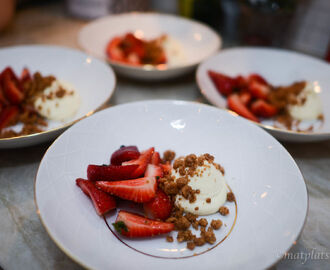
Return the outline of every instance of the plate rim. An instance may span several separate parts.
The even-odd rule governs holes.
[[[60,244],[57,240],[52,234],[49,229],[46,225],[42,217],[38,206],[36,193],[37,179],[41,165],[47,153],[51,150],[54,145],[69,129],[68,129],[55,139],[47,149],[43,155],[37,169],[36,173],[34,177],[34,203],[36,208],[36,212],[43,226],[51,240],[52,240],[63,253],[76,263],[83,267],[87,269],[93,269],[77,256],[69,251],[64,245]],[[262,128],[254,125],[255,127],[259,128],[263,131],[265,136],[270,136],[286,153],[295,165],[297,169],[301,176],[302,182],[304,186],[304,191],[306,195],[306,207],[305,212],[304,219],[299,230],[296,237],[281,256],[280,256],[271,264],[265,267],[270,268],[274,266],[278,263],[283,259],[283,255],[290,251],[291,249],[300,238],[304,229],[306,224],[309,211],[309,195],[307,187],[306,180],[300,168],[297,163],[287,149],[283,145],[281,142],[276,139]],[[201,103],[194,101],[176,100],[172,99],[168,100],[164,99],[158,99],[154,100],[146,100],[129,102],[107,108],[105,111],[110,110],[116,107],[120,107],[128,105],[143,104],[156,103],[164,103],[174,105],[197,105],[202,106],[215,111],[217,110],[221,110],[220,108],[207,104]]]
[[[118,14],[113,14],[102,17],[94,20],[82,27],[78,33],[77,42],[80,49],[89,54],[93,55],[83,44],[81,41],[83,31],[88,27],[92,25],[100,22],[109,20],[115,17],[134,16],[138,16],[149,15],[165,17],[170,17],[188,22],[196,24],[205,28],[213,34],[218,44],[214,50],[208,54],[208,56],[201,60],[176,66],[172,66],[163,68],[158,68],[152,65],[134,66],[128,64],[124,64],[119,62],[108,59],[107,57],[103,58],[98,58],[100,59],[114,66],[114,67],[125,68],[135,71],[156,72],[173,71],[184,68],[194,67],[198,65],[207,59],[213,56],[222,49],[223,41],[221,35],[212,28],[205,23],[196,20],[167,13],[162,13],[155,11],[139,12],[141,11],[134,11],[130,12],[126,12]],[[99,57],[93,56],[97,58]]]
[[[8,46],[0,48],[0,52],[4,50],[11,50],[28,48],[35,48],[58,49],[68,51],[75,52],[86,56],[90,58],[94,61],[96,61],[106,66],[110,71],[114,79],[114,83],[109,95],[105,101],[95,109],[88,112],[79,118],[63,125],[47,130],[36,133],[25,135],[18,136],[7,138],[0,138],[0,143],[11,142],[17,140],[34,137],[60,131],[67,128],[80,121],[92,115],[96,112],[108,107],[107,104],[110,100],[116,89],[117,85],[117,78],[115,73],[111,67],[99,59],[91,55],[84,51],[79,50],[72,48],[59,45],[37,44],[36,45],[30,44],[25,44],[27,45],[21,44],[23,45]]]
[[[281,133],[287,135],[297,135],[303,137],[309,137],[330,136],[330,132],[316,132],[296,131],[283,129],[255,122],[241,116],[235,112],[229,109],[220,107],[213,102],[209,96],[205,94],[205,90],[201,84],[201,71],[202,65],[206,64],[210,60],[212,56],[211,57],[200,63],[196,69],[195,78],[197,85],[201,94],[206,98],[209,103],[218,108],[226,111],[233,115],[241,117],[250,122],[262,128],[267,130]],[[294,51],[280,48],[274,48],[251,46],[237,46],[223,49],[213,56],[214,58],[222,53],[225,53],[229,51],[236,51],[243,50],[250,51],[254,50],[269,51],[267,52],[275,51],[277,52],[293,54],[299,57],[305,57],[311,60],[316,61],[322,64],[328,64],[325,61],[304,53]]]

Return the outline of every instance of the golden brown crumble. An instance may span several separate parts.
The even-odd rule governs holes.
[[[210,225],[211,225],[212,228],[216,230],[220,229],[222,226],[222,221],[220,220],[212,220]]]
[[[223,206],[222,205],[219,209],[220,214],[224,216],[225,216],[229,214],[229,209],[227,207]]]
[[[233,193],[234,192],[228,192],[227,195],[227,201],[230,202],[234,202],[235,201],[235,197]]]
[[[169,242],[173,242],[174,241],[173,237],[168,235],[167,237],[166,235],[166,241]]]

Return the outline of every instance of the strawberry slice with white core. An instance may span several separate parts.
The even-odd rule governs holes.
[[[253,96],[259,99],[267,99],[267,97],[271,90],[269,86],[264,84],[262,84],[256,81],[251,81],[248,88],[249,91],[252,95]]]
[[[170,223],[152,220],[136,214],[121,210],[118,214],[116,221],[113,225],[117,232],[124,236],[132,238],[141,237],[150,237],[171,232],[174,228],[174,224]]]
[[[134,179],[130,180],[118,181],[100,181],[96,182],[96,186],[102,190],[106,192],[126,200],[130,200],[138,203],[150,201],[151,199],[155,197],[156,192],[157,188],[157,184],[156,177],[144,177],[142,178]]]
[[[161,161],[160,155],[159,152],[155,151],[152,156],[151,159],[151,164],[156,165],[158,165]]]
[[[259,122],[258,118],[247,108],[241,100],[238,94],[231,94],[227,99],[228,104],[228,108],[232,110],[241,116],[256,122]]]
[[[111,165],[94,165],[92,164],[88,166],[87,170],[87,174],[88,180],[95,181],[102,181],[117,180],[134,179],[133,172],[134,174],[135,170],[140,166],[136,165],[123,166]]]
[[[151,164],[148,164],[145,174],[146,177],[157,177],[155,178],[163,177],[163,169],[159,166]]]
[[[95,187],[94,183],[88,180],[83,180],[85,179],[78,178],[77,180],[76,178],[76,183],[82,190],[92,201],[94,205],[96,211],[99,216],[100,214],[100,216],[105,214],[111,210],[116,208],[116,202],[114,197],[107,193]]]
[[[152,147],[147,150],[143,151],[140,155],[138,159],[133,160],[121,163],[123,164],[121,165],[138,165],[138,168],[133,172],[132,177],[133,178],[137,178],[143,175],[144,174],[148,164],[149,164],[152,156],[154,152],[154,147]]]

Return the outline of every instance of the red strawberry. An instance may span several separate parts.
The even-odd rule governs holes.
[[[254,73],[253,73],[249,75],[248,79],[251,83],[251,81],[255,81],[261,84],[269,86],[269,84],[261,75]]]
[[[132,179],[134,178],[133,174],[135,171],[140,166],[136,165],[123,166],[111,165],[88,165],[87,172],[87,174],[88,180],[93,181],[100,181],[119,180]]]
[[[239,95],[240,99],[244,105],[250,104],[248,103],[251,101],[252,97],[251,93],[244,91],[242,91]]]
[[[23,93],[22,93],[14,82],[14,81],[7,78],[5,78],[3,82],[4,84],[4,92],[7,98],[10,102],[13,105],[17,105],[21,103],[24,98],[24,97]]]
[[[157,152],[155,151],[152,156],[151,160],[151,164],[157,165],[159,164],[161,160],[159,152]]]
[[[252,95],[253,96],[259,99],[267,99],[267,97],[271,90],[269,86],[267,85],[262,84],[256,81],[250,81],[248,89],[249,91]]]
[[[159,166],[151,164],[148,164],[145,174],[146,177],[157,177],[155,178],[163,177],[163,169]]]
[[[120,48],[119,46],[122,40],[123,39],[119,37],[115,37],[109,42],[106,49],[106,53],[109,58],[110,59],[116,61],[125,61],[124,53],[123,52]]]
[[[8,126],[15,121],[18,116],[19,112],[19,110],[17,106],[8,106],[10,107],[5,107],[1,110],[0,115],[0,130]]]
[[[234,111],[241,116],[256,122],[260,122],[259,121],[255,115],[242,103],[238,94],[231,94],[227,99],[228,104],[228,108]]]
[[[1,78],[0,81],[0,104],[5,105],[3,106],[8,105],[9,105],[9,103],[4,94],[4,93],[1,83]]]
[[[156,177],[143,177],[143,178],[121,181],[100,181],[96,182],[96,186],[104,191],[116,196],[120,197],[120,198],[137,202],[146,202],[150,200],[155,197],[157,186]]]
[[[94,183],[88,180],[83,180],[85,179],[78,178],[77,180],[76,178],[76,183],[82,190],[86,195],[90,197],[94,205],[96,211],[98,215],[103,215],[109,211],[116,208],[116,202],[114,197],[95,187]]]
[[[140,153],[137,147],[135,146],[122,146],[116,151],[112,154],[111,159],[111,164],[114,165],[121,165],[122,163],[123,162],[136,159],[140,156]]]
[[[116,221],[113,225],[117,232],[123,235],[131,238],[140,237],[151,237],[156,235],[163,234],[171,232],[174,228],[174,224],[172,223],[163,222],[152,220],[136,214],[121,210],[118,214]]]
[[[239,89],[237,90],[245,88],[248,86],[248,80],[242,76],[240,75],[234,78],[235,86],[237,88]]]
[[[136,178],[142,176],[145,172],[147,166],[150,161],[154,151],[154,148],[152,147],[147,150],[142,152],[138,159],[125,162],[122,163],[122,165],[138,165],[139,167],[133,172],[132,177],[132,178]]]
[[[251,108],[252,112],[256,115],[267,118],[270,117],[271,117],[277,114],[277,108],[263,100],[259,99],[252,103]]]
[[[219,92],[225,96],[227,96],[233,92],[235,85],[235,80],[232,78],[228,76],[224,75],[220,73],[209,70],[208,73],[209,76],[213,82]]]
[[[156,193],[156,196],[151,200],[150,201],[143,204],[144,210],[147,216],[151,218],[164,220],[169,217],[170,214],[172,209],[172,204],[170,199],[168,195],[165,194],[162,190],[158,189]]]
[[[163,170],[164,173],[169,173],[172,169],[172,167],[170,163],[166,163],[164,164],[160,164],[160,166]]]
[[[20,80],[21,83],[24,83],[31,80],[31,77],[29,69],[25,68],[24,68],[21,73]]]

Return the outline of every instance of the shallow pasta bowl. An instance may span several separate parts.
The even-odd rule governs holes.
[[[36,176],[35,189],[36,206],[42,222],[50,236],[67,255],[86,267],[94,269],[108,269],[110,264],[113,269],[139,269],[142,264],[145,269],[200,269],[201,264],[207,269],[263,269],[270,266],[280,259],[300,234],[306,217],[308,200],[306,187],[302,176],[296,164],[287,151],[269,134],[255,125],[217,108],[196,103],[176,101],[145,101],[116,106],[102,111],[76,124],[61,135],[48,150],[42,160]],[[231,203],[229,217],[221,217],[224,224],[223,228],[217,232],[217,241],[215,245],[206,245],[191,251],[187,249],[185,243],[168,243],[162,236],[149,239],[132,240],[114,234],[111,223],[116,219],[116,210],[103,217],[97,216],[90,201],[75,184],[75,178],[86,177],[86,165],[109,163],[109,155],[121,145],[137,145],[141,151],[153,146],[161,152],[171,148],[179,155],[211,153],[215,157],[215,161],[224,167],[227,184],[236,196],[236,205]],[[221,216],[217,213],[206,218],[210,219]]]
[[[58,79],[69,83],[74,86],[80,98],[80,105],[76,114],[72,117],[64,121],[55,121],[47,120],[48,125],[43,132],[17,137],[0,139],[0,148],[11,148],[27,146],[50,140],[56,137],[68,127],[83,118],[92,114],[106,104],[110,98],[115,88],[116,80],[114,73],[110,67],[99,60],[79,51],[67,48],[55,46],[34,45],[32,46],[23,46],[11,47],[0,49],[0,71],[8,66],[12,67],[14,71],[19,74],[25,66],[33,73],[38,71],[43,75],[53,75]]]
[[[305,55],[289,51],[277,49],[253,48],[246,48],[242,48],[226,49],[199,65],[196,74],[197,83],[202,93],[210,103],[222,109],[226,109],[227,101],[218,91],[207,74],[208,70],[214,70],[232,76],[242,75],[244,76],[253,73],[257,73],[263,76],[271,84],[276,86],[285,85],[289,85],[296,81],[307,81],[311,82],[315,85],[317,85],[323,108],[324,121],[316,123],[314,130],[310,132],[298,131],[292,131],[282,128],[278,128],[274,127],[272,121],[263,121],[258,125],[264,128],[277,138],[284,141],[301,142],[326,140],[330,138],[330,65],[324,61]]]
[[[153,13],[127,13],[125,14],[113,15],[102,18],[92,22],[84,27],[80,32],[78,38],[79,45],[87,52],[94,56],[107,61],[114,67],[115,71],[128,77],[145,80],[154,80],[165,79],[182,75],[191,71],[202,61],[216,52],[221,46],[221,40],[217,33],[207,26],[197,22],[180,17],[172,15]],[[165,34],[179,42],[181,45],[185,60],[181,65],[169,66],[161,65],[157,67],[151,65],[137,66],[133,66],[110,60],[106,57],[106,47],[109,41],[116,36],[121,36],[129,32],[132,32],[139,37],[146,39],[156,38]]]

